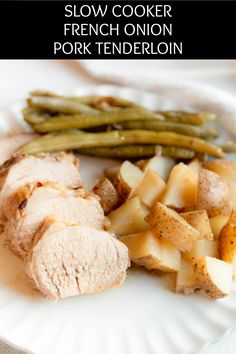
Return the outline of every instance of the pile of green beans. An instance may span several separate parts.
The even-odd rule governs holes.
[[[33,91],[27,101],[27,107],[22,111],[25,121],[30,124],[34,131],[40,134],[38,138],[20,147],[19,151],[31,154],[64,150],[76,150],[81,153],[94,156],[124,159],[135,159],[154,156],[158,150],[165,156],[170,156],[177,159],[192,159],[197,153],[221,157],[225,156],[223,150],[235,150],[235,146],[220,147],[210,141],[218,137],[218,131],[209,123],[217,117],[213,113],[201,112],[197,113],[180,111],[152,111],[133,102],[118,97],[98,96],[68,97],[60,96],[49,92]]]

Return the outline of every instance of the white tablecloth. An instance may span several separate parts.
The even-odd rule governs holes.
[[[182,84],[188,81],[195,82],[201,85],[207,81],[207,84],[225,91],[218,91],[218,94],[228,92],[225,97],[229,100],[230,108],[233,111],[236,106],[234,106],[234,96],[236,93],[236,62],[184,62],[180,63],[168,62],[128,62],[110,61],[106,63],[102,61],[83,62],[82,66],[74,62],[64,61],[57,62],[51,61],[0,61],[0,85],[1,89],[0,102],[0,109],[6,109],[15,101],[25,97],[29,91],[34,89],[61,90],[72,89],[84,84],[93,84],[105,82],[110,82],[129,83],[134,85],[147,87],[150,89],[161,89],[161,83],[174,81],[178,81]],[[217,342],[200,351],[199,354],[232,354],[236,353],[236,329],[224,336],[224,338]],[[5,344],[0,342],[0,354],[21,354],[23,353],[12,348]],[[146,68],[146,80],[144,74],[143,67]],[[189,87],[187,83],[185,89]],[[143,81],[143,85],[139,84]]]

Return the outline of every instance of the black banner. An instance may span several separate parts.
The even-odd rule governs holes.
[[[98,1],[0,1],[0,59],[236,59],[236,47],[235,43],[236,23],[235,19],[236,9],[236,1],[109,1]]]

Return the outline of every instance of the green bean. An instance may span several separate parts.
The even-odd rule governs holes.
[[[97,147],[102,147],[137,144],[156,144],[183,147],[198,152],[206,153],[218,157],[223,157],[224,155],[223,151],[218,147],[199,138],[195,138],[171,132],[156,132],[144,130],[125,130],[121,131],[116,131],[96,133],[79,133],[75,132],[67,134],[68,133],[58,133],[45,135],[22,146],[19,151],[27,153],[54,152],[55,151],[77,149]]]
[[[47,110],[51,112],[57,112],[69,114],[75,114],[83,112],[94,113],[98,113],[99,111],[85,104],[75,101],[73,101],[64,97],[42,96],[31,96],[27,101],[29,106],[40,109]]]
[[[43,122],[47,119],[51,117],[51,115],[47,113],[31,107],[27,107],[22,111],[24,119],[27,123],[28,123],[33,126],[34,125]]]
[[[71,101],[78,102],[82,104],[83,104],[94,107],[99,106],[101,103],[106,102],[110,105],[122,108],[138,107],[142,107],[141,106],[133,102],[119,97],[109,96],[100,96],[96,95],[86,96],[81,96],[77,97],[73,96],[64,97],[64,96],[57,95],[53,93],[45,91],[32,91],[31,94],[32,96],[51,97],[63,98],[63,97]]]
[[[195,155],[194,151],[187,149],[178,147],[170,146],[145,145],[123,145],[125,146],[105,147],[101,148],[97,148],[79,149],[79,152],[83,154],[88,155],[100,157],[108,157],[120,159],[136,159],[140,158],[151,157],[155,155],[158,148],[160,148],[161,156],[167,156],[172,157],[178,159],[192,159]]]
[[[212,113],[204,112],[197,113],[193,112],[177,111],[157,111],[155,112],[161,115],[162,115],[168,120],[181,123],[184,123],[196,125],[200,125],[213,120],[216,119],[216,115]]]
[[[84,113],[77,115],[59,115],[44,120],[33,126],[34,130],[38,132],[44,133],[62,130],[73,129],[84,129],[103,125],[107,125],[117,123],[124,121],[152,119],[160,119],[159,115],[152,112],[141,109],[135,108],[129,108],[118,111],[109,112],[91,113]]]
[[[135,121],[125,122],[121,123],[122,129],[141,129],[159,131],[167,131],[174,132],[185,135],[209,139],[212,139],[218,137],[218,133],[217,130],[211,127],[199,126],[190,125],[190,124],[179,123],[168,121],[147,120],[145,121]]]
[[[228,142],[222,145],[220,145],[221,148],[224,152],[229,153],[235,153],[236,151],[236,143],[232,142]]]

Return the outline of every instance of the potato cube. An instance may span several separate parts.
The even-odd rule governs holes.
[[[157,238],[155,234],[152,230],[148,230],[141,233],[121,237],[120,240],[128,247],[129,251],[130,258],[133,263],[143,266],[149,270],[160,270],[166,272],[174,272],[179,270],[180,266],[181,256],[179,250],[173,245],[168,241]]]
[[[151,213],[146,218],[146,220],[151,226],[155,231],[159,237],[163,238],[171,242],[180,250],[184,252],[189,251],[192,249],[195,240],[200,238],[199,232],[195,229],[183,218],[179,214],[173,210],[158,202],[157,202],[152,209]]]
[[[151,170],[157,173],[160,177],[160,178],[166,182],[169,176],[170,172],[172,168],[175,164],[174,160],[172,158],[161,156],[154,156],[154,157],[148,160],[147,159],[147,163],[143,164],[143,171],[145,172],[149,170]]]
[[[206,296],[212,299],[218,299],[226,296],[230,294],[231,290],[232,280],[232,268],[230,264],[218,259],[211,257],[201,257],[193,260],[193,267],[194,273],[196,277],[197,286],[203,291]]]
[[[219,236],[222,229],[227,222],[229,218],[229,216],[225,215],[218,215],[209,219],[212,231],[215,239],[217,240]]]
[[[136,166],[132,163],[128,161],[124,161],[121,166],[117,176],[114,182],[114,186],[115,186],[117,191],[120,196],[121,200],[125,201],[133,190],[135,189],[140,182],[143,176],[143,172]]]
[[[127,235],[143,231],[150,228],[149,224],[143,219],[150,213],[146,206],[142,203],[138,197],[133,197],[135,198],[128,199],[125,203],[115,210],[111,212],[108,216],[110,220],[110,225],[108,228],[109,231],[113,231],[117,236]]]
[[[155,203],[155,202],[159,200],[163,193],[165,189],[166,185],[164,181],[153,171],[152,170],[148,170],[144,175],[141,181],[138,185],[136,189],[134,190],[133,195],[139,197],[143,203],[149,207],[152,207]]]
[[[214,237],[211,228],[208,216],[206,211],[204,210],[195,210],[197,211],[192,211],[180,214],[192,227],[199,231],[200,237],[201,239],[212,240],[213,240]]]
[[[176,285],[176,292],[178,293],[182,293],[186,295],[190,295],[194,293],[194,292],[197,287],[195,273],[194,275],[193,269],[192,262],[187,260],[182,259],[181,264],[180,270],[177,272]]]
[[[195,258],[198,258],[204,256],[208,256],[217,258],[218,256],[218,243],[217,241],[207,240],[199,240],[195,241],[193,246],[191,250],[188,252],[183,253],[183,258],[187,260],[191,260]]]
[[[175,165],[172,170],[170,174],[164,194],[161,200],[162,203],[170,207],[173,207],[177,209],[181,209],[195,206],[197,202],[198,188],[198,172],[190,167],[182,163],[178,163],[180,164]]]

